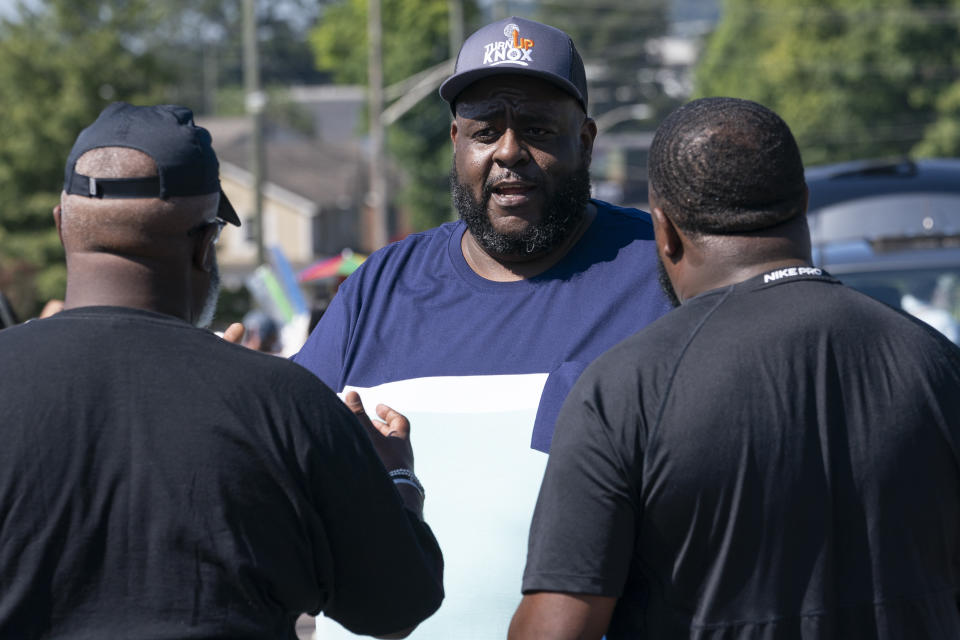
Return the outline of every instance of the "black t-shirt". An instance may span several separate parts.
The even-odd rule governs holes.
[[[813,268],[790,268],[702,294],[606,353],[584,373],[563,407],[532,525],[523,591],[555,591],[620,597],[607,637],[668,639],[787,638],[960,638],[957,598],[960,570],[960,350],[930,328],[836,282]]]
[[[294,621],[300,612],[323,612],[358,633],[381,634],[411,626],[435,611],[442,598],[440,551],[428,527],[405,508],[358,421],[326,386],[296,364],[230,344],[171,316],[118,308],[89,306],[0,331],[0,638],[295,638]]]

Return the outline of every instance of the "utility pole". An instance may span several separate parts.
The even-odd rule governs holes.
[[[380,0],[368,0],[368,78],[370,151],[369,164],[370,180],[367,201],[370,212],[369,220],[370,231],[367,237],[371,245],[368,249],[372,251],[384,246],[388,240],[387,217],[388,187],[385,172],[385,129],[411,109],[428,94],[435,91],[444,78],[452,73],[456,57],[464,38],[464,24],[462,0],[448,0],[450,39],[450,59],[406,79],[384,90],[382,63],[382,25]],[[385,93],[391,93],[390,99],[394,101],[389,108],[385,108]]]
[[[368,199],[371,215],[369,240],[371,244],[370,250],[375,250],[387,244],[388,237],[387,228],[387,183],[385,173],[385,127],[381,119],[381,114],[384,108],[382,59],[382,37],[381,4],[380,0],[368,0],[368,37],[369,43],[368,68],[370,150],[369,166],[370,180]]]
[[[260,78],[257,39],[257,29],[255,7],[255,0],[243,0],[244,81],[245,85],[245,108],[251,120],[252,142],[249,151],[250,170],[253,178],[255,234],[257,250],[257,266],[265,264],[263,209],[263,186],[265,165],[263,135],[263,114],[266,103],[266,97],[260,86]]]
[[[464,26],[463,7],[462,0],[448,0],[449,18],[449,31],[450,53],[449,57],[455,60],[457,56],[464,39]]]

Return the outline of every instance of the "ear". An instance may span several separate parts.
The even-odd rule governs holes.
[[[660,207],[654,206],[651,211],[651,215],[653,223],[656,242],[661,255],[675,263],[681,259],[683,255],[683,250],[682,235],[671,220],[663,211]]]
[[[57,204],[52,211],[53,216],[58,235],[61,245],[63,244],[62,229],[62,216],[61,218],[62,210],[62,204]]]
[[[458,126],[455,117],[451,122],[450,135],[451,140],[454,146],[456,145],[456,140],[458,132]]]
[[[802,209],[802,214],[805,215],[807,214],[809,203],[809,190],[808,185],[804,184],[804,193]]]
[[[589,167],[592,160],[592,151],[597,132],[597,126],[595,121],[591,117],[586,117],[581,125],[579,136],[583,156],[587,166]]]
[[[204,229],[203,233],[198,235],[193,248],[192,262],[195,267],[207,273],[212,270],[215,257],[215,248],[214,239],[218,231],[217,224],[209,224]]]

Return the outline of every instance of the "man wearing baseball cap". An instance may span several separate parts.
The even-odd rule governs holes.
[[[451,136],[454,152],[450,189],[460,220],[409,237],[372,255],[343,285],[296,360],[340,392],[358,388],[365,399],[385,403],[410,417],[417,428],[418,472],[432,492],[427,515],[445,552],[447,596],[443,608],[414,632],[414,638],[503,638],[517,603],[528,527],[559,407],[579,373],[602,352],[666,312],[670,306],[658,286],[652,226],[649,214],[591,199],[589,169],[597,127],[591,118],[583,63],[570,36],[555,28],[517,16],[484,26],[464,42],[453,73],[439,89],[452,111]],[[319,634],[326,639],[344,635],[328,624]]]
[[[144,107],[114,102],[79,136],[67,160],[63,196],[53,215],[66,253],[68,282],[63,312],[3,331],[0,337],[0,437],[0,638],[291,638],[298,614],[322,612],[360,633],[378,635],[405,632],[436,610],[442,598],[442,560],[436,541],[422,520],[423,490],[413,472],[407,419],[383,408],[376,426],[367,419],[355,395],[350,410],[301,366],[229,343],[203,328],[211,320],[217,291],[216,241],[222,226],[240,221],[220,189],[217,160],[207,131],[195,125],[189,108],[167,105]]]

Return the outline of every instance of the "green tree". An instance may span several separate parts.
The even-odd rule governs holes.
[[[142,46],[135,33],[149,33],[155,11],[150,0],[51,0],[20,4],[16,15],[0,20],[0,111],[0,238],[0,287],[11,299],[19,315],[26,317],[35,314],[46,299],[64,296],[65,272],[60,244],[52,221],[51,208],[59,201],[65,158],[76,136],[111,100],[150,101],[158,98],[170,75]]]
[[[0,258],[0,289],[11,298],[20,317],[34,315],[46,299],[64,296],[65,271],[61,247],[52,222],[51,209],[58,202],[65,158],[77,134],[112,100],[140,103],[177,102],[204,113],[217,86],[242,84],[240,0],[170,0],[162,3],[149,0],[20,0],[0,17],[0,111]],[[263,82],[267,84],[310,82],[325,77],[315,70],[306,35],[315,20],[317,7],[313,0],[280,0],[257,3]],[[290,122],[303,119],[279,97],[268,112]]]
[[[398,201],[409,210],[414,228],[422,230],[450,219],[451,207],[447,179],[452,151],[449,142],[449,108],[435,94],[424,99],[388,129],[387,149],[397,165],[403,169],[409,179]],[[448,0],[384,0],[381,11],[383,20],[383,63],[385,83],[390,85],[450,58],[448,27]],[[367,70],[366,0],[344,0],[327,6],[311,36],[311,42],[319,69],[330,72],[336,82],[366,84]],[[472,4],[464,8],[469,22],[476,12]]]
[[[807,165],[861,158],[909,154],[936,118],[937,103],[956,74],[955,64],[960,33],[956,0],[770,0],[761,5],[753,0],[726,0],[722,20],[709,41],[696,73],[695,95],[726,95],[757,100],[778,112],[791,125]],[[939,106],[948,113],[952,105],[947,100]]]
[[[152,33],[143,35],[149,39],[149,48],[173,70],[177,78],[176,84],[170,87],[172,101],[189,105],[197,112],[217,113],[235,110],[235,104],[231,99],[236,92],[242,96],[243,79],[242,0],[168,0],[161,4],[163,16],[159,17]],[[261,79],[262,84],[279,94],[279,88],[295,84],[314,84],[328,81],[328,75],[317,70],[307,37],[319,11],[315,0],[257,0],[255,4]],[[225,96],[218,95],[218,89],[225,89]]]
[[[922,157],[960,157],[960,79],[948,87],[938,96],[935,103],[937,118],[935,122],[927,128],[924,137],[913,150],[915,155]],[[958,53],[956,67],[960,69],[960,53]]]
[[[574,41],[588,69],[590,112],[596,118],[610,113],[615,127],[648,129],[680,102],[676,97],[670,97],[658,77],[660,61],[650,44],[651,40],[665,35],[668,28],[668,0],[540,0],[537,18],[568,33]],[[642,120],[630,119],[628,110],[633,104],[646,106],[647,117]],[[618,111],[625,115],[616,118]]]

